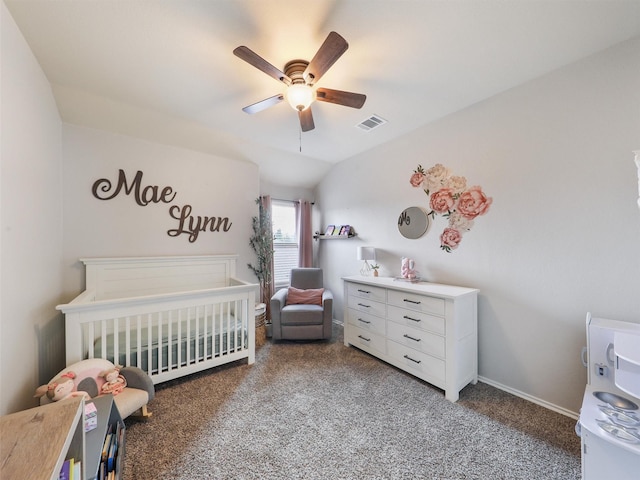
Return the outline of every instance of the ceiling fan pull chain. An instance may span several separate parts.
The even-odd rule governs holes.
[[[300,125],[299,127],[299,151],[301,154],[302,150],[302,129]]]

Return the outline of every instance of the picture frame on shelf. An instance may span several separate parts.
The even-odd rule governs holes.
[[[334,233],[336,229],[335,225],[328,225],[326,229],[324,235],[329,236],[334,235]]]
[[[340,227],[339,234],[341,236],[348,236],[351,228],[350,225],[343,225]]]

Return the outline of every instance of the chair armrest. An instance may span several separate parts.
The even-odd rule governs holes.
[[[279,323],[281,318],[281,310],[286,304],[288,289],[284,288],[277,291],[272,297],[270,301],[272,323]]]
[[[155,397],[155,389],[151,379],[144,371],[137,367],[129,367],[125,367],[120,370],[120,374],[126,379],[127,385],[129,387],[147,391],[150,401]]]
[[[333,304],[333,296],[332,292],[326,289],[325,289],[322,296],[322,305],[326,315],[327,313],[332,316]]]

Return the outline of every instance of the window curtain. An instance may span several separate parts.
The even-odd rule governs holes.
[[[312,203],[304,200],[299,200],[296,204],[296,219],[298,236],[299,252],[299,266],[304,268],[313,266],[313,242],[312,223],[311,219],[312,213]]]
[[[269,232],[268,250],[271,254],[267,258],[265,267],[268,271],[265,281],[261,282],[261,302],[266,304],[266,320],[271,321],[270,300],[274,293],[274,268],[273,253],[274,249],[273,245],[272,212],[272,198],[268,195],[259,197],[259,209],[261,217],[260,220],[265,230]]]

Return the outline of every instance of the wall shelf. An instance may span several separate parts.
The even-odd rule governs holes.
[[[357,236],[357,234],[353,233],[355,234],[345,235],[330,235],[318,234],[314,235],[314,239],[319,240],[343,240],[353,238]]]

